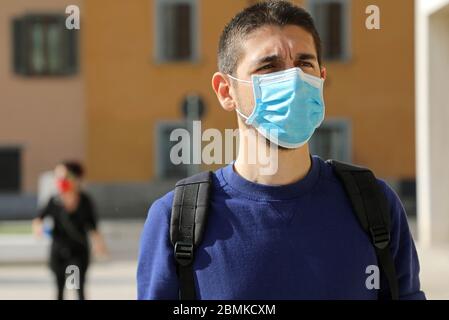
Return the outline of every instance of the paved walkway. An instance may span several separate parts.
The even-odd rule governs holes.
[[[418,243],[417,247],[421,268],[421,274],[420,278],[422,287],[426,294],[428,299],[436,299],[449,300],[449,246],[436,248],[424,249],[420,248]]]
[[[25,300],[30,300],[41,299],[45,300],[54,299],[56,295],[52,275],[45,265],[39,264],[25,265],[27,264],[16,265],[0,266],[0,300],[18,299]],[[125,261],[118,261],[116,262],[108,262],[96,263],[92,265],[88,272],[86,291],[86,299],[113,300],[132,300],[136,298],[135,275],[136,266],[135,262]],[[66,290],[66,299],[77,299],[75,291]]]
[[[106,261],[97,261],[92,263],[87,275],[86,299],[102,299],[109,300],[136,299],[136,282],[135,278],[138,247],[143,221],[129,220],[127,221],[105,221],[101,223],[101,229],[105,237],[110,253],[110,259]],[[47,260],[49,240],[45,239],[37,240],[29,234],[0,234],[0,300],[7,299],[55,299],[53,276],[47,266]],[[67,291],[66,298],[71,299],[76,298],[75,292]],[[23,222],[17,225],[13,227],[18,229]]]

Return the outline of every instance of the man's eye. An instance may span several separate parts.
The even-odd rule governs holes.
[[[269,65],[262,66],[262,67],[258,69],[258,71],[269,70],[275,67],[271,64],[267,64]]]
[[[309,62],[301,62],[300,65],[300,67],[304,67],[313,68],[313,64]]]

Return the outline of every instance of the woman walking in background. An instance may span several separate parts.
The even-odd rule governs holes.
[[[78,295],[80,300],[85,300],[85,291],[84,293],[86,274],[90,259],[90,247],[89,234],[90,234],[94,251],[98,255],[107,255],[104,239],[97,228],[97,219],[93,204],[89,196],[80,189],[84,171],[82,165],[76,162],[65,162],[56,166],[54,171],[58,193],[56,196],[51,197],[46,206],[33,221],[33,231],[38,236],[42,236],[43,230],[43,219],[46,217],[51,217],[53,221],[52,240],[49,265],[55,275],[57,286],[57,299],[62,300],[63,298],[67,267],[73,265],[78,267],[79,271],[79,283]]]

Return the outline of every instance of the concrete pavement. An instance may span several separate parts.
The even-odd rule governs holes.
[[[56,294],[52,275],[45,264],[22,264],[14,265],[0,266],[0,300],[8,300],[12,299],[27,300],[48,300],[55,299]],[[135,279],[136,263],[132,261],[110,261],[112,262],[93,263],[87,274],[86,299],[103,300],[132,300],[136,299],[136,283]],[[66,290],[66,299],[77,299],[76,291],[72,290]]]
[[[105,261],[93,261],[87,274],[86,299],[92,299],[118,300],[136,299],[136,283],[135,279],[139,239],[144,220],[117,220],[113,221],[101,221],[100,228],[104,235],[111,257]],[[29,234],[0,234],[0,300],[9,299],[55,299],[55,292],[53,276],[47,266],[47,261],[49,245],[49,239],[45,238],[38,240]],[[76,298],[76,294],[67,290],[66,299]],[[19,229],[20,225],[30,222],[17,222],[13,229]]]

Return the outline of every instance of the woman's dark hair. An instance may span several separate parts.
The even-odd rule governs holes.
[[[76,161],[66,161],[62,162],[62,164],[71,174],[80,179],[84,176],[84,169],[81,163],[80,163]]]
[[[236,15],[225,27],[220,37],[218,53],[218,67],[220,72],[231,74],[235,73],[241,54],[241,43],[245,36],[257,29],[266,25],[272,25],[282,27],[288,25],[295,25],[303,28],[312,35],[316,47],[318,63],[321,65],[322,59],[321,60],[322,51],[320,38],[311,15],[304,9],[287,1],[277,0],[269,0],[260,2],[245,9]]]

